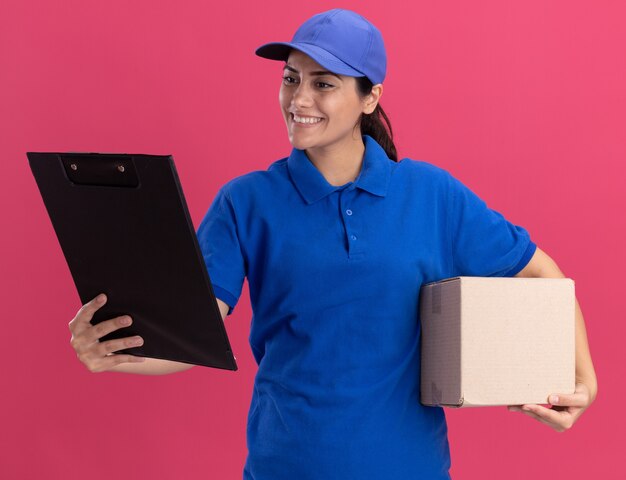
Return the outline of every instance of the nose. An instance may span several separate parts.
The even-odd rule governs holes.
[[[312,97],[309,88],[306,84],[306,82],[300,82],[293,95],[292,100],[292,105],[299,108],[311,106],[312,102]]]

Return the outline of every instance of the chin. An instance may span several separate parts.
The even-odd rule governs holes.
[[[314,146],[315,146],[315,143],[309,140],[305,140],[300,138],[297,136],[291,136],[289,140],[293,147],[300,150],[305,150]]]

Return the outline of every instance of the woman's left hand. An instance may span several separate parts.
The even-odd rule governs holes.
[[[535,404],[515,405],[507,407],[509,411],[519,411],[553,428],[558,432],[563,432],[571,428],[585,410],[592,402],[590,390],[588,386],[583,383],[579,382],[575,384],[575,392],[571,394],[554,394],[549,396],[550,408]]]

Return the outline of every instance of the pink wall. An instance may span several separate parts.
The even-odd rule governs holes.
[[[267,166],[291,151],[278,105],[280,64],[254,56],[255,47],[268,41],[290,39],[297,26],[312,14],[337,6],[334,2],[251,1],[244,5],[201,1],[3,1],[0,5],[0,141],[3,169],[0,208],[5,229],[0,237],[2,261],[2,324],[0,420],[0,477],[16,479],[201,478],[240,479],[245,456],[245,424],[255,367],[247,341],[251,313],[246,286],[238,309],[226,324],[241,369],[237,373],[199,367],[177,375],[160,377],[88,373],[70,347],[67,325],[81,303],[27,162],[25,151],[94,151],[173,154],[196,227],[219,187],[234,176]],[[340,7],[356,9],[379,26],[387,44],[389,67],[382,104],[392,120],[400,156],[429,161],[449,170],[510,220],[527,228],[538,245],[554,258],[566,275],[574,279],[585,319],[600,387],[597,401],[571,430],[561,434],[521,413],[508,412],[505,407],[448,411],[454,479],[618,478],[624,446],[623,340],[626,329],[618,303],[624,270],[626,125],[625,5],[618,1],[528,0],[524,2],[454,1],[440,2],[342,1]]]

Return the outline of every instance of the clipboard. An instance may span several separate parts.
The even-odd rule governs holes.
[[[144,339],[144,345],[115,352],[182,362],[235,371],[237,366],[192,223],[172,156],[143,154],[74,152],[26,152],[29,163],[82,303],[86,303],[100,293],[107,294],[107,303],[94,313],[92,325],[126,313],[133,318],[132,326],[121,328],[103,337],[100,341],[139,335]]]

